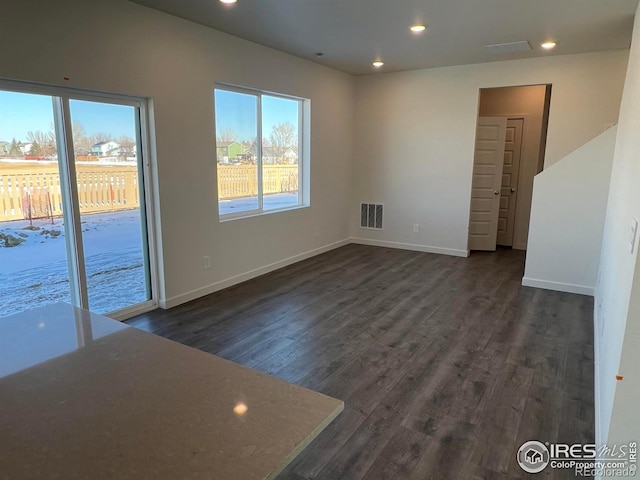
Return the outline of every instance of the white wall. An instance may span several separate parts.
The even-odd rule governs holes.
[[[617,371],[624,379],[615,382],[615,398],[612,409],[610,425],[606,441],[609,445],[616,444],[626,444],[632,441],[638,443],[640,435],[640,415],[638,415],[638,399],[640,399],[640,356],[638,352],[638,345],[640,345],[640,256],[636,255],[635,274],[633,280],[632,288],[619,365]],[[607,382],[603,382],[603,387],[607,386]]]
[[[1,77],[147,97],[152,98],[155,122],[162,250],[165,279],[162,295],[169,306],[209,292],[229,283],[224,281],[254,270],[265,272],[265,267],[325,246],[345,240],[348,236],[347,206],[350,199],[354,81],[349,75],[122,0],[23,0],[3,5],[3,18],[10,19],[0,30]],[[311,208],[222,223],[218,221],[217,208],[213,89],[216,81],[258,88],[311,99]],[[212,268],[204,271],[202,258],[205,254],[211,257]],[[318,238],[313,234],[316,226],[321,230]]]
[[[589,295],[594,295],[597,278],[602,238],[617,129],[615,127],[608,130],[542,172],[535,177],[525,272],[523,285]]]
[[[640,350],[637,345],[640,338],[640,274],[637,250],[631,255],[629,241],[632,218],[640,218],[640,163],[638,155],[640,151],[640,58],[640,19],[637,14],[618,126],[618,133],[612,169],[610,189],[603,239],[599,277],[596,293],[595,331],[596,339],[596,433],[598,443],[639,440],[640,416],[637,409],[640,396]],[[624,375],[624,380],[618,383],[614,377],[618,374]]]
[[[467,235],[475,129],[480,88],[552,83],[549,126],[545,165],[551,165],[602,132],[605,124],[617,121],[628,51],[609,52],[551,57],[374,75],[358,77],[356,87],[355,165],[351,215],[351,235],[364,242],[461,255],[467,254]],[[385,230],[379,231],[359,229],[359,201],[378,201],[385,204]],[[415,222],[421,225],[420,234],[412,233]]]

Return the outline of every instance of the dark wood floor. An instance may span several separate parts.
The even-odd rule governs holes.
[[[132,319],[127,323],[346,401],[345,411],[277,478],[281,480],[323,479],[349,480],[408,479],[511,479],[528,477],[516,463],[516,450],[527,440],[571,443],[594,442],[592,298],[520,286],[525,254],[505,248],[494,253],[475,253],[468,259],[366,246],[349,245],[167,311],[160,310]],[[546,469],[539,477],[574,478],[569,472]]]

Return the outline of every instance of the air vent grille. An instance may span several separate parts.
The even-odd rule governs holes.
[[[361,203],[361,228],[378,229],[383,229],[383,204],[367,203]]]
[[[532,49],[528,41],[517,41],[519,42],[514,42],[498,44],[486,45],[485,48],[493,53],[499,54],[519,52],[528,51]]]

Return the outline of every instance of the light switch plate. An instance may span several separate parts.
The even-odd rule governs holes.
[[[638,236],[638,228],[639,222],[637,218],[633,218],[631,226],[630,239],[629,238],[630,246],[630,253],[632,254],[635,252],[637,236]]]

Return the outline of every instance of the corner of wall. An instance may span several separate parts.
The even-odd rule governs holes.
[[[601,134],[536,176],[534,183],[528,246],[523,285],[594,296],[600,257],[616,138],[616,129],[613,128]]]
[[[595,441],[596,445],[604,445],[606,442],[606,435],[603,434],[602,429],[602,424],[601,420],[602,416],[600,396],[599,394],[601,387],[599,366],[600,364],[600,340],[599,325],[600,325],[598,316],[599,310],[597,307],[598,297],[598,289],[597,286],[594,290],[594,309],[593,320],[594,342],[593,346],[594,350],[594,401]]]

